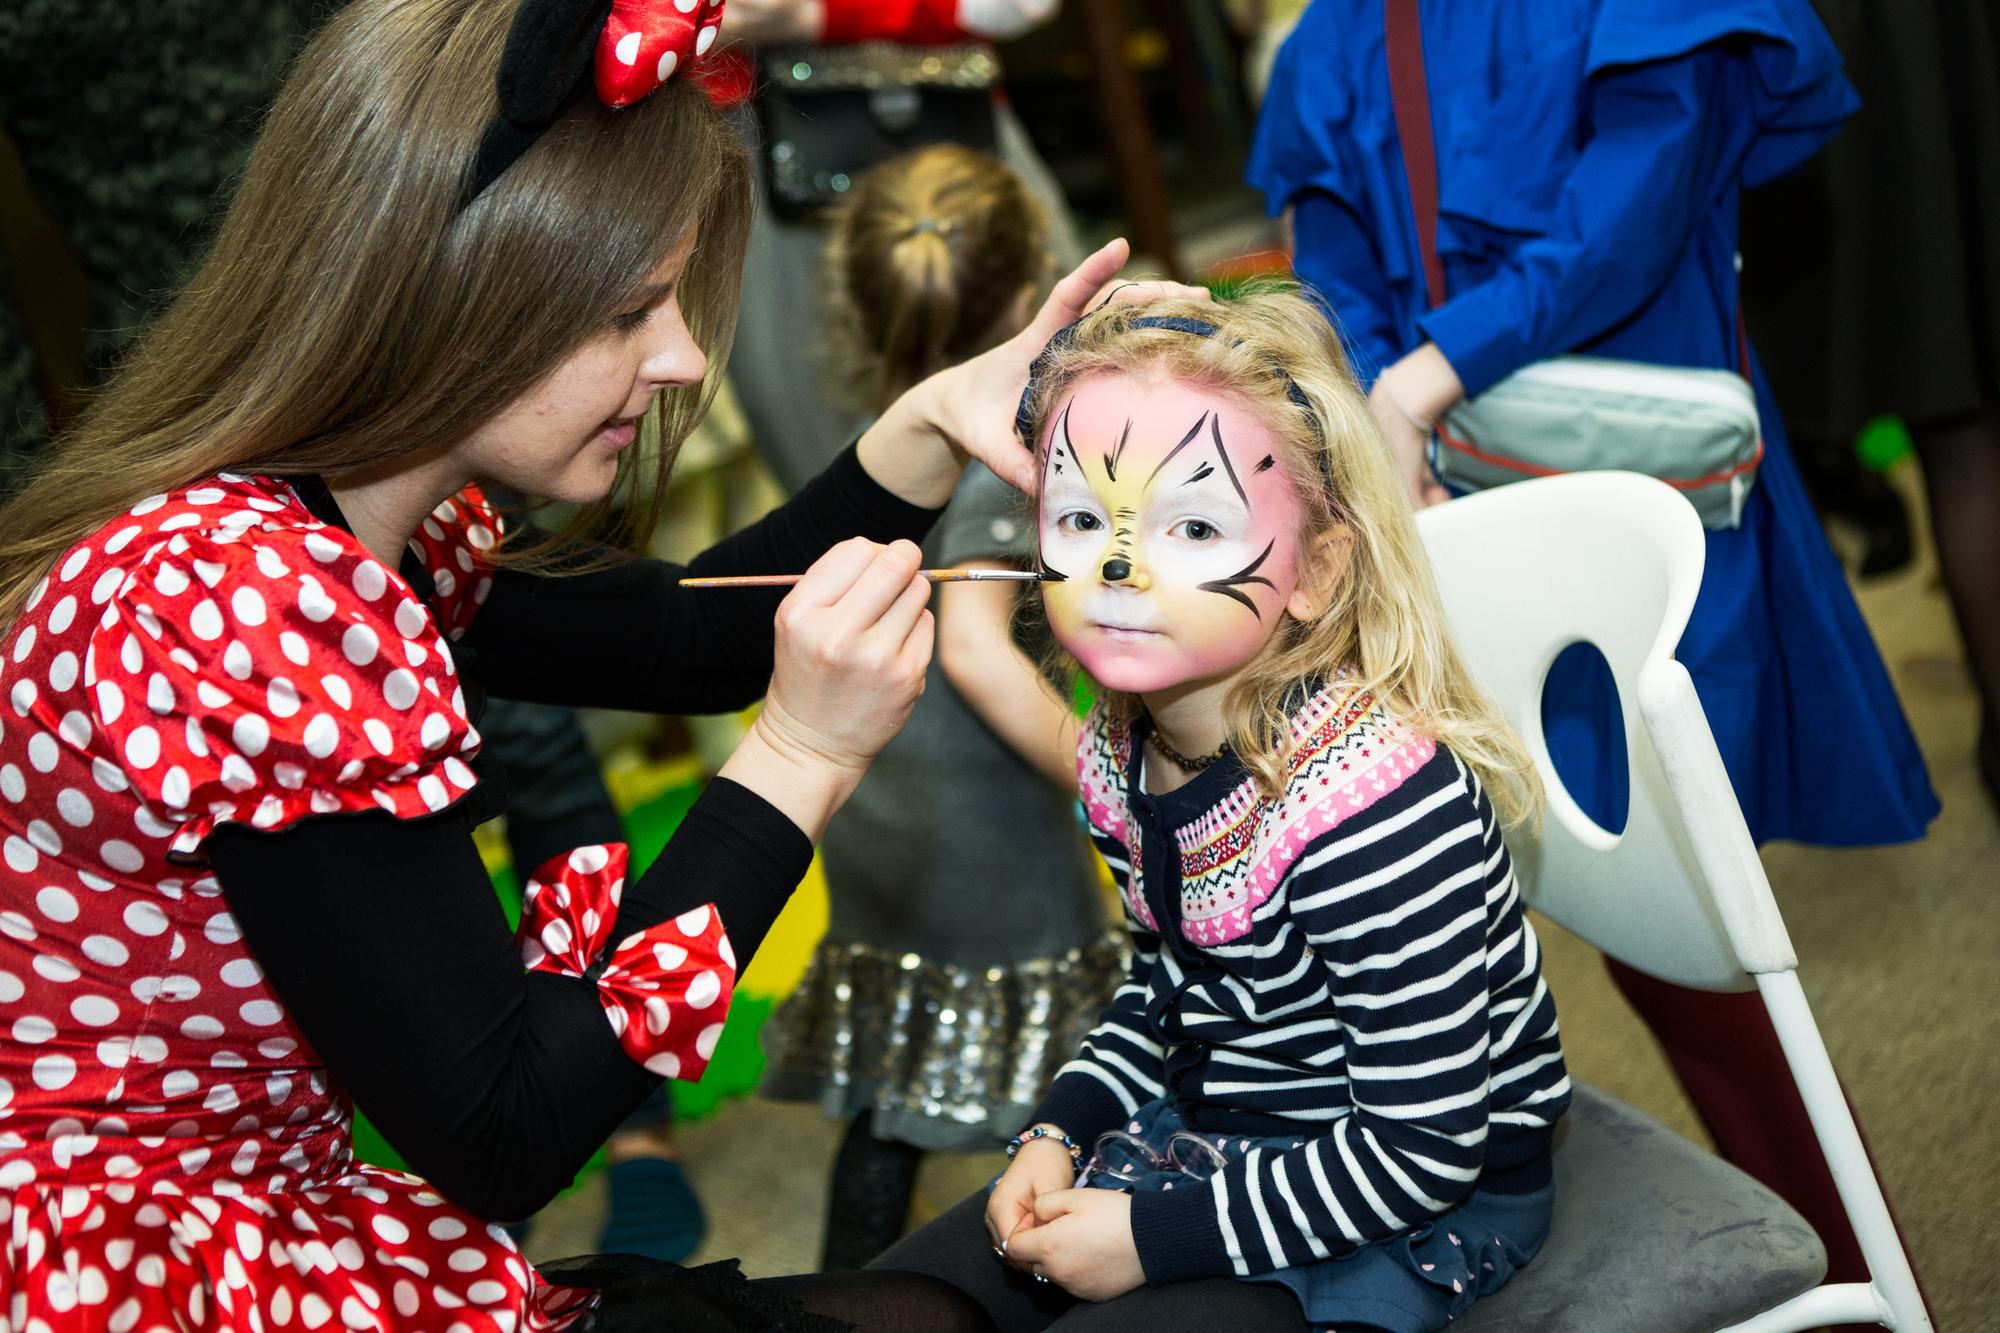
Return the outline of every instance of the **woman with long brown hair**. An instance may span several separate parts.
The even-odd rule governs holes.
[[[797,1305],[877,1327],[977,1328],[949,1295],[916,1279],[779,1280],[778,1287],[663,1267],[594,1297],[606,1266],[538,1274],[497,1224],[545,1203],[661,1077],[698,1077],[718,1035],[733,983],[806,867],[815,837],[910,711],[933,645],[916,544],[973,454],[1015,480],[1028,469],[1006,426],[1032,356],[1123,260],[1114,245],[1069,276],[1020,338],[915,387],[794,502],[692,562],[695,573],[804,571],[791,595],[679,590],[680,569],[562,536],[523,543],[478,491],[481,478],[646,522],[663,475],[638,476],[630,446],[642,425],[661,432],[659,474],[704,404],[731,330],[748,195],[743,154],[697,87],[668,78],[712,43],[720,2],[582,22],[560,1],[354,0],[305,50],[277,102],[206,263],[38,476],[0,519],[0,1134],[0,1308],[11,1327],[552,1327],[631,1314],[680,1328],[819,1327]],[[500,773],[479,770],[477,720],[484,695],[685,713],[767,701],[754,728],[651,867],[630,866],[623,845],[580,847],[534,877],[518,942],[507,932],[469,834],[505,801]],[[349,1098],[362,1104],[424,1180],[352,1162]]]

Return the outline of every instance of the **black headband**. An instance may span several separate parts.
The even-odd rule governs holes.
[[[1054,356],[1069,346],[1083,320],[1081,319],[1057,332],[1032,364],[1028,380],[1018,404],[1016,418],[1017,435],[1031,452],[1035,451],[1033,408],[1037,382]],[[1220,331],[1216,325],[1193,317],[1161,315],[1135,317],[1126,327],[1135,329],[1158,328],[1204,337],[1215,337]],[[1288,398],[1304,412],[1317,440],[1324,444],[1324,431],[1310,401],[1285,369],[1273,361],[1271,369],[1284,385]]]
[[[485,130],[459,206],[462,210],[488,188],[594,85],[604,104],[617,109],[637,102],[708,51],[715,39],[724,0],[521,0],[511,24],[496,79],[500,113]]]

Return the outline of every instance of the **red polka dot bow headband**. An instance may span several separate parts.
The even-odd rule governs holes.
[[[715,41],[724,6],[723,0],[521,0],[510,29],[496,81],[501,115],[487,128],[463,201],[470,204],[593,84],[598,99],[613,109],[633,105],[705,54]]]

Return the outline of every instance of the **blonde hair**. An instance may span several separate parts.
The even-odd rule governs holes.
[[[644,470],[625,460],[613,492],[574,523],[628,542],[651,528],[674,450],[706,409],[732,335],[751,190],[746,154],[699,87],[684,78],[629,109],[612,111],[586,95],[469,207],[458,206],[482,136],[497,111],[495,72],[515,7],[513,0],[353,0],[299,54],[250,157],[207,260],[23,491],[0,511],[0,626],[12,621],[35,582],[61,552],[140,499],[225,471],[337,475],[449,443],[534,384],[615,316],[685,233],[699,238],[680,288],[691,333],[711,359],[703,392],[662,395],[655,425],[664,444]]]
[[[1391,712],[1445,744],[1477,775],[1506,823],[1537,818],[1543,794],[1526,750],[1498,709],[1478,688],[1451,639],[1430,566],[1384,440],[1327,317],[1293,288],[1271,284],[1216,303],[1166,299],[1144,306],[1113,306],[1087,316],[1039,362],[1030,407],[1037,442],[1054,404],[1083,376],[1106,370],[1165,377],[1236,398],[1257,415],[1279,442],[1285,472],[1304,506],[1299,555],[1302,580],[1327,580],[1332,595],[1324,611],[1308,623],[1286,616],[1230,692],[1223,706],[1230,744],[1266,794],[1274,799],[1284,791],[1293,710],[1301,684],[1341,672]],[[1144,710],[1138,698],[1106,691],[1101,697],[1114,715],[1130,719]],[[1214,326],[1213,337],[1141,323],[1175,317]]]
[[[868,383],[872,407],[878,411],[932,372],[982,351],[997,337],[1012,333],[996,326],[1046,268],[1045,220],[1018,175],[990,155],[957,144],[922,148],[879,165],[860,178],[837,213],[827,251],[836,318],[847,327],[834,343],[854,360],[852,381]]]

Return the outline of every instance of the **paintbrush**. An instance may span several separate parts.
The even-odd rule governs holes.
[[[918,570],[918,576],[934,583],[976,581],[1037,582],[1049,577],[1040,571],[974,568]],[[790,586],[800,582],[804,574],[780,574],[685,578],[679,580],[679,586],[686,588],[750,588]]]

